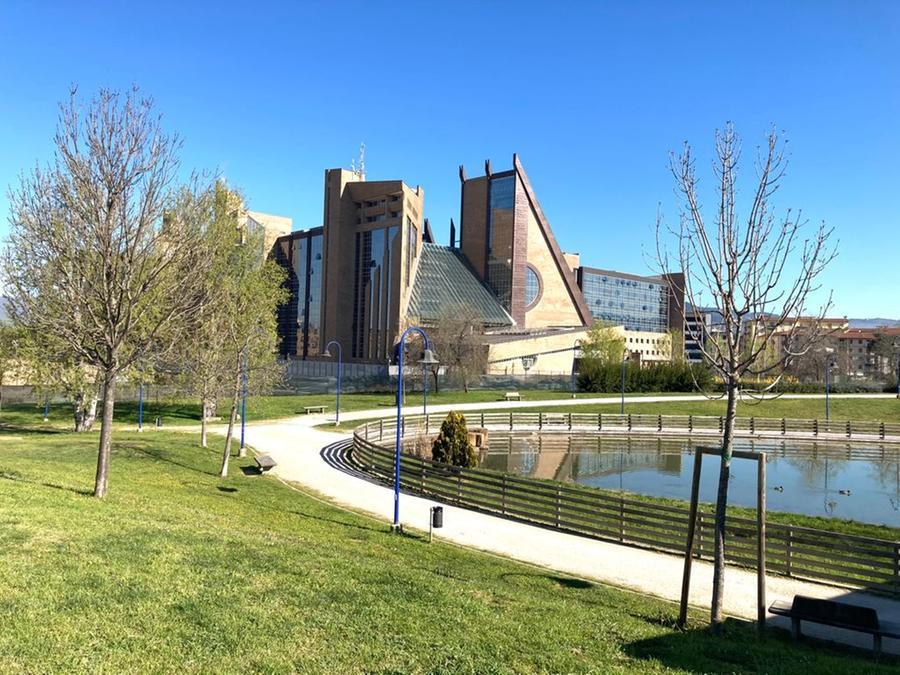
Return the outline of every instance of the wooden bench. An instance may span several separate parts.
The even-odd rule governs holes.
[[[326,406],[322,405],[314,405],[310,406],[304,406],[305,414],[310,414],[313,412],[324,413]]]
[[[277,464],[271,456],[267,455],[258,455],[254,458],[261,474],[275,467]]]
[[[505,401],[521,401],[521,396],[519,392],[505,392],[504,397]]]
[[[880,621],[876,609],[830,600],[818,599],[800,595],[795,595],[792,603],[781,601],[774,602],[769,609],[770,613],[791,618],[791,634],[794,639],[801,638],[801,622],[806,621],[871,634],[873,638],[873,651],[876,656],[881,655],[882,637],[900,638],[900,624]]]

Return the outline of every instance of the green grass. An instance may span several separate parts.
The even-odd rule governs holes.
[[[824,399],[788,399],[780,398],[754,403],[738,402],[737,414],[741,417],[811,419],[824,419]],[[831,399],[830,404],[830,415],[832,420],[840,422],[848,420],[900,422],[900,399],[857,399]],[[643,402],[626,402],[625,414],[702,415],[716,416],[725,414],[725,400],[705,400],[699,401]],[[620,404],[553,405],[552,401],[543,407],[518,409],[523,413],[550,412],[594,413],[598,412],[616,414],[620,411]],[[320,428],[344,431],[351,431],[366,421],[370,420],[343,421],[339,426],[324,424]],[[466,416],[477,415],[480,411],[465,411]],[[496,410],[484,410],[484,412],[499,412]]]
[[[687,632],[674,630],[675,605],[441,543],[428,545],[420,535],[389,535],[385,523],[344,511],[288,488],[270,477],[245,476],[235,464],[229,480],[216,479],[217,452],[196,447],[193,434],[116,434],[108,499],[99,501],[87,496],[93,476],[96,437],[59,433],[0,434],[0,615],[0,671],[5,672],[455,672],[465,673],[516,672],[896,672],[897,658],[875,663],[866,655],[809,643],[794,645],[783,631],[771,631],[767,641],[758,642],[752,625],[729,620],[724,639],[714,638],[703,628],[704,613],[694,612]]]

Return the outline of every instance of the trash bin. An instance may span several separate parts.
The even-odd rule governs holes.
[[[443,506],[436,506],[431,508],[431,524],[434,529],[442,528],[443,524]]]

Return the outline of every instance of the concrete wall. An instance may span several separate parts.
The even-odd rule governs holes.
[[[488,359],[489,363],[487,373],[498,375],[521,375],[525,373],[521,360],[521,356],[537,355],[537,359],[527,374],[559,374],[571,373],[574,359],[573,347],[576,341],[584,341],[587,337],[587,328],[544,335],[529,336],[518,339],[489,344]]]

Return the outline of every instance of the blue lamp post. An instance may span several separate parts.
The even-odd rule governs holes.
[[[332,340],[327,344],[323,353],[323,356],[330,358],[332,355],[329,349],[331,345],[335,345],[338,351],[337,372],[336,410],[335,425],[339,425],[341,385],[342,373],[342,346],[338,341]]]
[[[46,396],[45,399],[44,414],[43,421],[48,423],[49,419],[49,396]]]
[[[833,358],[832,354],[834,350],[831,348],[825,348],[826,355],[825,370],[825,418],[827,422],[830,418],[830,382],[831,372],[834,366]]]
[[[142,383],[139,383],[139,399],[138,422],[138,432],[142,432],[143,405],[143,387]]]
[[[621,364],[621,397],[620,414],[624,415],[625,403],[625,378],[627,359],[628,355],[628,351],[626,348],[623,353],[623,356]]]
[[[422,362],[425,367],[438,363],[431,349],[427,334],[419,327],[411,326],[404,331],[399,340],[398,359],[397,409],[395,437],[394,505],[392,529],[396,531],[400,531],[399,508],[400,478],[400,469],[402,425],[401,411],[403,379],[404,344],[407,336],[413,332],[420,334],[424,342],[424,350]]]

